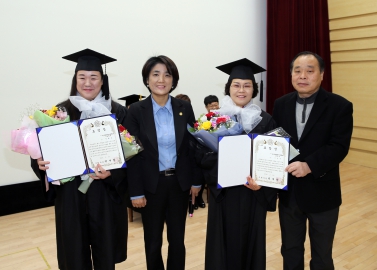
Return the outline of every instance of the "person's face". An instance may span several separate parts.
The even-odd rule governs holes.
[[[217,102],[211,102],[213,103],[209,103],[206,107],[207,111],[210,112],[212,110],[218,110],[219,108],[219,103]]]
[[[76,80],[76,84],[77,90],[82,97],[90,101],[96,98],[100,91],[103,83],[100,72],[98,71],[89,71],[81,70],[77,72]]]
[[[321,74],[319,64],[316,58],[312,55],[304,55],[297,58],[294,62],[292,72],[292,84],[295,89],[298,93],[301,98],[305,98],[310,96],[319,90],[323,77],[324,71]]]
[[[242,107],[249,103],[252,98],[253,92],[253,87],[252,80],[248,79],[247,80],[239,79],[233,79],[231,84],[230,87],[230,96],[233,101],[237,106]]]
[[[173,79],[172,75],[170,74],[169,73],[165,65],[160,63],[158,64],[157,64],[152,68],[148,78],[149,89],[151,90],[152,96],[158,97],[159,96],[164,96],[168,95],[172,87]]]

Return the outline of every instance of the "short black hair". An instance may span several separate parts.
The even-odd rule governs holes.
[[[151,71],[154,66],[158,64],[164,64],[166,67],[169,73],[173,78],[172,89],[168,92],[170,93],[177,87],[179,79],[179,73],[177,68],[174,62],[168,57],[163,55],[158,55],[160,56],[155,56],[148,59],[144,65],[142,69],[142,74],[144,86],[145,85],[148,89],[150,93],[151,91],[147,85],[148,85],[148,79]]]
[[[310,55],[314,56],[317,60],[319,65],[320,71],[321,73],[324,72],[325,68],[325,63],[323,59],[318,54],[308,51],[304,51],[299,53],[293,58],[293,59],[290,64],[290,72],[292,73],[294,62],[298,57],[306,55]]]
[[[253,90],[252,99],[256,97],[257,96],[259,92],[258,85],[254,80],[252,80]],[[232,78],[232,80],[228,80],[228,81],[225,86],[225,95],[231,96],[230,95],[230,87],[233,80]]]
[[[210,95],[204,98],[204,102],[205,106],[206,106],[214,102],[219,102],[218,97],[214,95]]]

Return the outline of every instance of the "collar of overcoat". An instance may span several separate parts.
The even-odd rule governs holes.
[[[309,117],[302,134],[298,142],[297,136],[296,117],[296,101],[297,97],[296,94],[291,96],[287,101],[286,105],[287,111],[287,115],[283,116],[289,119],[295,119],[295,121],[288,121],[288,127],[286,131],[291,135],[292,139],[292,144],[299,148],[300,143],[305,140],[305,137],[307,137],[313,127],[316,123],[320,117],[325,111],[328,105],[327,100],[328,96],[326,91],[321,87],[320,88],[312,109],[310,113]]]

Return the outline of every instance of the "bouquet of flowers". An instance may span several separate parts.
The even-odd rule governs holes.
[[[142,151],[143,149],[140,142],[138,143],[137,144],[137,139],[128,132],[126,128],[119,124],[118,127],[120,134],[123,149],[125,158],[126,161],[130,159],[135,155]]]
[[[27,115],[23,116],[20,128],[15,130],[11,130],[11,147],[12,151],[24,154],[30,155],[34,159],[40,158],[41,154],[38,140],[35,128],[67,122],[71,121],[64,107],[58,107],[54,106],[49,110],[38,110],[28,109]]]
[[[187,126],[189,132],[202,144],[206,146],[215,152],[218,152],[218,137],[221,136],[240,135],[243,131],[243,127],[237,122],[233,120],[230,116],[226,115],[222,115],[218,112],[214,111],[206,114],[201,114],[197,121],[194,123],[194,127]]]

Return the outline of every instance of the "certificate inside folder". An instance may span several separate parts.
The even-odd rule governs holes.
[[[240,185],[247,183],[247,176],[251,175],[258,185],[282,189],[287,189],[288,175],[285,169],[288,164],[289,156],[289,138],[265,135],[252,134],[243,135],[219,137],[218,172],[218,188],[222,188]]]
[[[50,161],[49,168],[46,172],[48,181],[53,181],[65,178],[94,172],[95,167],[98,163],[107,170],[122,168],[126,167],[122,146],[116,120],[114,114],[94,118],[84,119],[61,124],[38,128],[36,129],[43,159],[46,161]]]

